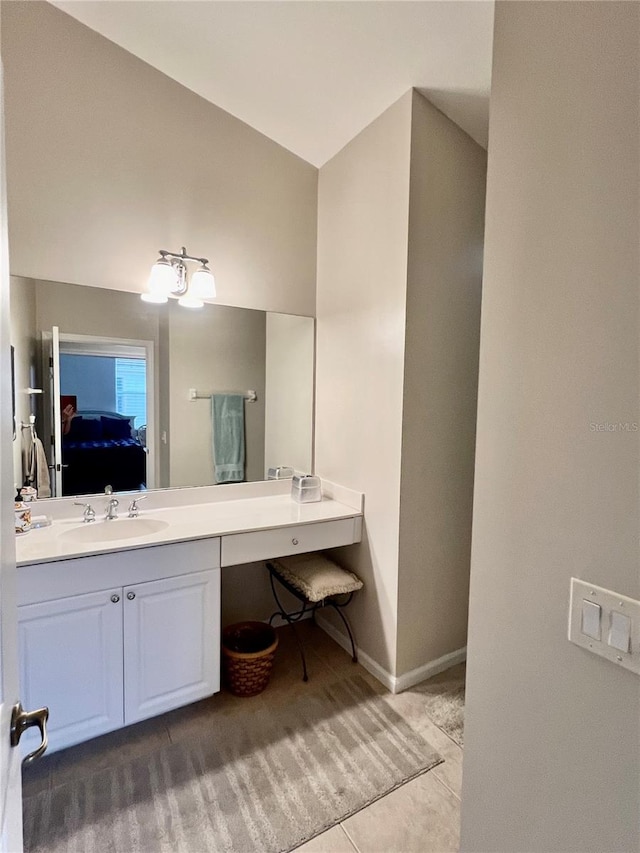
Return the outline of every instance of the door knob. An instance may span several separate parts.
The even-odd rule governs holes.
[[[48,738],[46,726],[49,715],[49,709],[45,707],[29,712],[24,711],[19,701],[12,709],[12,713],[10,727],[10,743],[13,748],[17,746],[24,731],[31,727],[36,726],[39,728],[41,736],[41,744],[36,750],[28,754],[23,760],[22,764],[26,766],[32,763],[43,755],[47,748],[48,744]]]
[[[127,593],[127,598],[128,600],[132,600],[135,599],[135,593],[130,591],[130,592]]]

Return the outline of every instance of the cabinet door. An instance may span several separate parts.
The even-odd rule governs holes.
[[[70,597],[19,607],[19,637],[22,702],[26,708],[49,707],[49,750],[53,751],[123,726],[123,698],[122,589],[116,589]],[[33,747],[26,734],[21,741],[26,752]]]
[[[125,587],[124,591],[125,695],[125,723],[130,724],[208,696],[218,691],[220,682],[220,569],[212,570]]]

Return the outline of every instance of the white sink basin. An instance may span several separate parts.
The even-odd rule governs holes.
[[[142,537],[154,534],[168,527],[168,522],[156,519],[134,518],[132,519],[120,519],[91,523],[65,531],[60,537],[80,543],[114,542],[119,540]]]

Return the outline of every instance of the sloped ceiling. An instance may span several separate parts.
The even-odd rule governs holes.
[[[387,2],[326,0],[257,0],[154,0],[56,0],[57,7],[316,166],[322,165],[411,87],[416,87],[481,145],[487,145],[493,18],[493,2],[482,0],[430,0],[426,2]]]

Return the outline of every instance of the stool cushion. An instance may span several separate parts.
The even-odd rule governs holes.
[[[276,572],[280,575],[311,602],[318,602],[331,596],[353,592],[363,587],[363,582],[354,574],[344,569],[328,558],[315,552],[278,558],[270,561]]]

